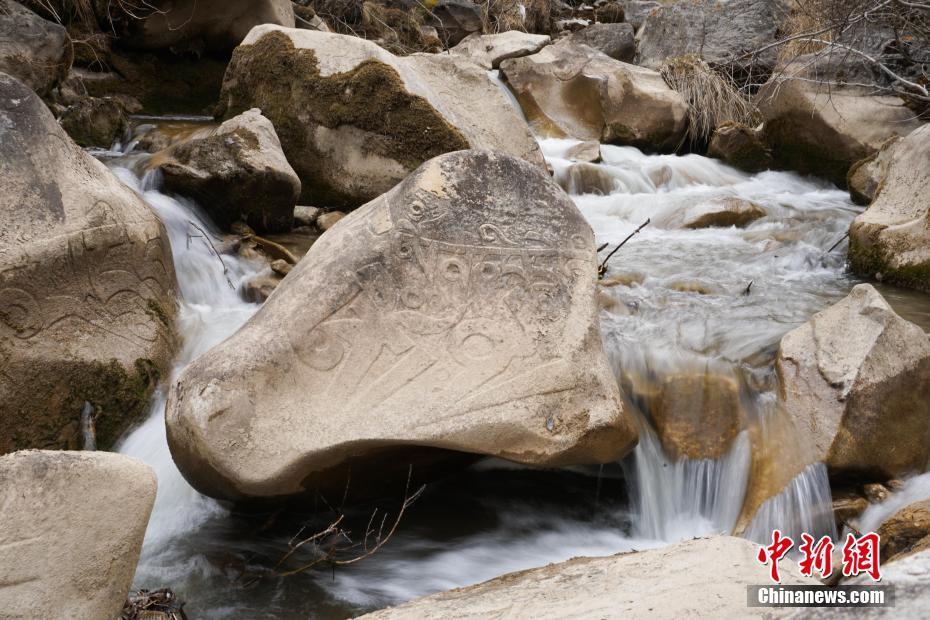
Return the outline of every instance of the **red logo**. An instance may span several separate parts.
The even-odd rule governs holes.
[[[869,575],[873,581],[881,580],[880,563],[880,536],[874,532],[857,537],[849,533],[843,546],[842,565],[842,574],[848,577],[864,573]],[[833,572],[833,553],[836,545],[827,535],[815,541],[813,536],[803,532],[801,536],[802,541],[798,549],[801,557],[798,563],[801,574],[812,577],[816,572],[822,578],[828,578]],[[783,535],[781,531],[777,529],[773,531],[771,544],[760,548],[756,557],[760,563],[770,565],[770,577],[774,583],[781,583],[778,568],[778,562],[789,553],[794,546],[794,542],[791,537]]]

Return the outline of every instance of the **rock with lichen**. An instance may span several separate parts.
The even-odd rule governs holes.
[[[0,206],[5,216],[0,233],[0,453],[27,447],[80,449],[82,412],[94,423],[97,446],[106,450],[143,413],[159,377],[165,375],[175,344],[172,327],[176,303],[176,284],[170,249],[163,226],[139,197],[70,139],[38,97],[21,82],[0,73]]]
[[[207,135],[196,134],[157,154],[155,158],[167,189],[193,199],[208,212],[215,223],[226,230],[235,221],[245,222],[257,232],[287,232],[294,226],[294,211],[301,186],[300,180],[282,152],[280,142],[272,124],[258,109],[250,109],[226,121]]]
[[[353,208],[383,193],[427,159],[446,152],[470,148],[497,150],[523,158],[544,169],[542,155],[528,128],[484,70],[465,58],[444,54],[397,57],[367,40],[336,34],[261,25],[252,30],[233,55],[222,87],[221,113],[228,118],[248,108],[258,107],[273,123],[287,158],[302,181],[301,203]]]

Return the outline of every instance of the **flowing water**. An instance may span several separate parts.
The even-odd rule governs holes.
[[[844,273],[844,247],[827,254],[858,211],[843,192],[826,183],[779,171],[748,175],[701,156],[648,156],[633,148],[602,146],[603,163],[581,165],[565,159],[573,140],[540,141],[557,180],[567,188],[607,252],[648,219],[650,223],[612,257],[601,291],[601,327],[606,350],[643,428],[641,443],[622,464],[544,472],[489,459],[431,486],[406,513],[396,534],[377,554],[349,567],[314,569],[284,578],[270,573],[297,532],[322,530],[339,510],[322,504],[314,511],[244,515],[195,493],[174,468],[165,440],[163,392],[152,400],[150,418],[123,441],[120,450],[154,466],[160,486],[136,578],[137,587],[172,587],[181,595],[192,618],[254,617],[311,618],[343,617],[517,570],[583,555],[603,555],[658,546],[702,534],[735,531],[761,541],[777,526],[790,531],[833,532],[826,472],[813,464],[775,488],[784,490],[762,503],[755,517],[740,524],[744,501],[756,484],[751,476],[754,451],[764,449],[776,454],[794,438],[767,430],[775,427],[773,360],[780,337],[847,293],[855,282]],[[266,267],[234,256],[217,257],[203,234],[219,239],[219,233],[194,204],[159,192],[157,175],[144,172],[147,155],[132,152],[132,142],[126,152],[105,158],[116,174],[139,193],[163,220],[171,241],[182,297],[178,325],[184,344],[172,374],[242,325],[259,307],[241,300],[235,289]],[[696,376],[700,385],[719,386],[743,416],[718,455],[672,458],[654,428],[662,397]],[[744,228],[685,229],[683,223],[726,197],[748,200],[764,209],[765,216]],[[345,522],[363,532],[373,510],[396,516],[397,502],[351,508]],[[702,415],[700,397],[683,408]],[[309,547],[291,559],[312,560]]]

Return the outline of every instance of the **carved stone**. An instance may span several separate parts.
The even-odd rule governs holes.
[[[624,410],[601,344],[595,304],[596,258],[592,231],[571,201],[540,169],[514,157],[484,151],[458,151],[429,160],[389,192],[347,216],[317,241],[246,327],[190,364],[171,389],[166,413],[169,443],[177,466],[195,487],[211,496],[234,499],[281,497],[329,486],[342,489],[347,481],[346,467],[352,463],[351,486],[364,484],[364,465],[378,459],[404,473],[416,449],[436,449],[495,456],[537,466],[609,462],[625,455],[637,441],[636,430]],[[375,481],[387,480],[387,471],[371,471]]]
[[[159,375],[165,371],[173,350],[171,324],[175,311],[175,276],[168,242],[161,223],[142,201],[96,160],[82,151],[64,132],[38,97],[19,81],[0,73],[0,207],[4,221],[0,231],[0,453],[27,447],[81,448],[80,422],[85,403],[91,403],[99,447],[106,449],[145,407]]]

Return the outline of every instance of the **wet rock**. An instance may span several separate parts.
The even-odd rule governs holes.
[[[649,617],[669,618],[704,617],[726,618],[747,616],[746,603],[747,586],[765,582],[768,570],[756,560],[758,545],[743,539],[725,536],[689,540],[657,549],[596,558],[582,557],[534,569],[509,574],[478,584],[435,594],[363,616],[366,620],[436,620],[449,617],[505,617],[517,608],[521,617],[548,620],[570,617],[611,619]],[[779,566],[782,583],[788,585],[818,585],[815,580],[801,576],[796,562],[782,562]]]
[[[262,24],[270,24],[292,28],[296,25],[291,0],[176,0],[164,5],[145,5],[141,7],[131,7],[110,3],[105,10],[108,21],[112,23],[121,47],[132,50],[156,51],[169,50],[175,53],[191,52],[199,56],[206,52],[228,53],[239,44],[253,27]]]
[[[713,0],[675,0],[662,3],[646,14],[639,37],[638,64],[658,70],[667,59],[695,54],[712,66],[723,67],[728,73],[742,77],[752,76],[757,84],[773,72],[776,59],[775,47],[752,58],[738,61],[739,56],[775,41],[776,28],[773,0],[728,0],[724,3]]]
[[[470,0],[439,0],[432,9],[432,13],[438,21],[437,28],[441,40],[448,48],[456,45],[469,35],[482,32],[483,28],[483,22],[481,8]]]
[[[64,112],[59,120],[60,124],[74,141],[81,146],[88,147],[110,148],[116,140],[122,137],[128,127],[128,120],[123,105],[113,98],[106,98],[84,97]]]
[[[282,259],[277,259],[270,264],[270,267],[273,272],[283,277],[287,275],[292,269],[293,265]]]
[[[707,156],[717,158],[734,167],[752,173],[759,172],[772,168],[772,159],[770,151],[763,141],[759,131],[737,122],[725,122],[715,129],[708,147]]]
[[[869,502],[874,504],[884,502],[890,495],[889,489],[880,483],[869,483],[864,485],[863,486],[863,494]]]
[[[17,78],[41,96],[48,95],[67,75],[73,59],[72,45],[66,29],[60,25],[44,19],[13,0],[0,0],[0,71]]]
[[[592,194],[607,195],[613,192],[617,187],[617,181],[605,167],[585,162],[581,162],[569,166],[563,174],[558,175],[557,181],[567,192],[573,195]]]
[[[696,372],[692,374],[672,374],[667,376],[657,385],[640,393],[666,454],[671,458],[718,459],[728,451],[733,441],[743,429],[746,422],[746,413],[740,402],[739,384],[734,377],[721,374]]]
[[[239,293],[242,298],[246,301],[254,303],[264,303],[281,282],[283,277],[282,275],[274,272],[256,276],[242,283]]]
[[[593,140],[606,143],[635,146],[647,151],[672,152],[680,145],[686,130],[687,108],[680,95],[668,87],[657,72],[615,60],[589,47],[563,40],[527,57],[503,61],[501,70],[535,129],[542,135]]]
[[[317,219],[317,225],[322,231],[326,231],[333,227],[338,222],[345,217],[344,213],[336,211],[321,214]]]
[[[881,479],[923,470],[930,455],[930,401],[926,398],[930,385],[930,343],[921,328],[900,318],[872,286],[863,284],[855,286],[848,297],[813,317],[809,322],[787,334],[782,340],[776,362],[780,399],[786,411],[813,441],[818,459],[826,463],[832,475]]]
[[[245,221],[258,232],[282,232],[292,229],[294,209],[301,189],[300,180],[285,157],[272,124],[258,109],[251,109],[226,121],[208,136],[190,138],[157,155],[167,190],[195,199],[221,228],[228,228],[234,221]]]
[[[143,411],[161,373],[166,372],[175,344],[172,328],[176,305],[176,284],[167,237],[159,220],[133,192],[70,139],[38,97],[21,82],[0,73],[0,209],[5,215],[0,237],[0,453],[28,447],[80,447],[79,420],[86,402],[94,411],[98,447],[106,450]]]
[[[893,561],[897,556],[930,549],[930,500],[922,500],[910,504],[898,511],[882,523],[877,531],[881,540],[881,557],[883,562]]]
[[[190,364],[172,387],[167,412],[169,444],[179,469],[202,493],[234,499],[283,497],[325,488],[344,490],[350,465],[353,491],[369,480],[407,479],[407,465],[426,455],[441,462],[465,453],[490,455],[536,466],[611,462],[629,451],[636,442],[636,431],[620,403],[619,392],[600,344],[595,297],[596,259],[592,232],[572,202],[540,169],[516,158],[486,151],[462,151],[433,158],[388,193],[357,210],[320,238],[246,327]]]
[[[898,136],[894,136],[883,144],[879,151],[853,164],[847,174],[847,185],[849,189],[851,199],[856,203],[862,205],[868,205],[874,200],[887,173],[888,166],[891,161],[895,143],[901,138]]]
[[[845,186],[847,172],[853,164],[877,151],[887,139],[895,135],[905,135],[921,125],[897,97],[866,95],[849,88],[827,88],[792,79],[779,80],[773,79],[764,86],[757,97],[759,108],[764,118],[764,137],[778,166],[800,172],[824,177],[841,186]]]
[[[573,146],[566,151],[565,157],[571,161],[595,163],[601,161],[600,143],[596,141],[585,141]]]
[[[842,527],[855,522],[858,517],[869,507],[869,500],[857,493],[848,492],[834,492],[832,506],[838,530],[842,531]]]
[[[694,229],[714,227],[744,227],[756,220],[766,216],[766,210],[753,202],[735,197],[728,196],[702,202],[687,209],[682,228]]]
[[[572,34],[568,39],[575,45],[586,45],[595,49],[616,60],[631,63],[634,58],[636,50],[633,26],[626,23],[595,23]]]
[[[468,148],[487,148],[522,157],[543,168],[543,156],[525,123],[483,69],[463,57],[447,54],[394,56],[372,43],[353,36],[263,26],[255,28],[234,54],[223,85],[222,105],[227,116],[256,105],[274,124],[287,157],[302,181],[302,203],[352,208],[387,191],[422,162],[441,153]]]
[[[497,69],[502,61],[513,58],[521,57],[536,53],[551,42],[551,38],[547,35],[540,35],[517,31],[508,31],[499,34],[481,35],[477,33],[470,35],[450,50],[451,53],[468,57],[478,64],[487,69]]]
[[[151,468],[137,460],[113,453],[95,452],[30,451],[17,452],[0,457],[0,521],[3,525],[3,545],[0,551],[0,605],[4,616],[12,618],[118,618],[132,582],[156,491],[156,478]]]
[[[322,210],[316,207],[300,206],[296,206],[294,209],[294,220],[295,226],[304,226],[315,227],[319,216],[321,214]]]
[[[876,199],[865,212],[856,217],[850,228],[849,260],[852,270],[860,275],[880,279],[884,282],[930,292],[930,202],[927,198],[930,193],[930,126],[925,125],[894,144],[892,151],[878,158],[888,157],[886,174],[876,191]]]

